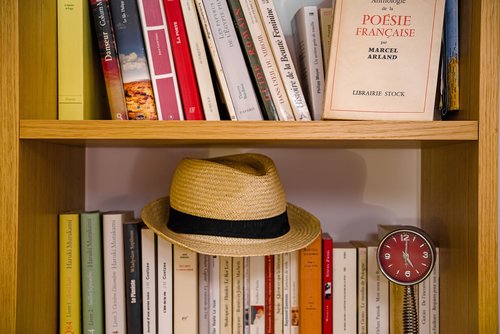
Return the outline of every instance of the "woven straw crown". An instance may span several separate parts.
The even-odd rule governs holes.
[[[212,255],[235,256],[247,256],[276,254],[299,249],[308,246],[321,232],[319,221],[305,210],[286,202],[285,194],[273,161],[266,156],[259,154],[241,154],[208,159],[199,159],[185,158],[179,164],[174,174],[170,191],[170,197],[161,198],[146,205],[142,211],[142,220],[160,236],[172,242],[197,252]]]

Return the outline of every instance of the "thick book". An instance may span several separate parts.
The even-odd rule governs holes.
[[[255,0],[240,0],[241,6],[246,19],[249,32],[253,39],[256,51],[263,68],[264,75],[270,90],[270,94],[274,103],[278,115],[278,119],[284,121],[293,121],[295,119],[280,73],[265,31],[263,25],[259,12],[256,6]]]
[[[307,104],[313,120],[321,120],[323,110],[324,84],[324,74],[321,39],[318,11],[317,6],[304,6],[297,11],[292,22],[292,33],[294,39],[297,63],[297,69],[299,76],[299,80],[303,88]]]
[[[174,302],[173,307],[175,311],[173,315],[173,319],[174,333],[193,334],[198,334],[198,256],[195,252],[174,244],[173,255],[173,275],[174,285],[173,300]]]
[[[128,118],[132,120],[157,120],[158,118],[152,84],[149,68],[147,60],[141,24],[136,0],[109,0],[116,43],[120,61],[122,78],[123,80]]]
[[[333,332],[349,334],[357,332],[357,269],[357,257],[356,248],[352,243],[336,242],[333,248],[333,294],[334,298],[333,307]]]
[[[141,233],[142,221],[139,219],[132,219],[134,220],[125,221],[123,225],[124,264],[125,272],[125,285],[126,307],[126,311],[127,333],[142,333],[142,288],[141,257]]]
[[[250,31],[246,16],[242,8],[241,0],[228,0],[229,9],[241,44],[247,65],[250,71],[251,76],[264,118],[268,120],[278,120],[277,109],[271,95],[271,91],[264,73],[264,69],[257,52],[256,42],[253,37]]]
[[[90,4],[92,11],[97,43],[105,86],[110,113],[113,120],[128,120],[128,115],[125,100],[125,96],[118,55],[112,23],[111,15],[109,7],[109,0],[90,0]]]
[[[92,212],[82,212],[80,215],[80,242],[81,266],[81,278],[82,326],[82,333],[104,333],[104,305],[103,296],[104,292],[103,281],[103,272],[102,268],[103,264],[102,243],[102,225],[100,212],[96,211]]]
[[[157,273],[156,266],[157,262],[156,255],[157,251],[156,246],[157,237],[153,230],[146,227],[142,227],[140,232],[141,236],[141,261],[142,267],[141,271],[142,275],[142,317],[137,320],[142,321],[144,334],[153,334],[157,333],[157,313],[158,309],[157,304]]]
[[[232,313],[233,311],[232,320],[232,334],[244,334],[244,257],[233,257],[232,260],[233,287],[232,294]]]
[[[443,69],[445,73],[444,78],[445,82],[444,93],[444,103],[442,112],[444,116],[450,111],[456,111],[460,109],[459,78],[459,11],[458,0],[446,0],[445,6],[444,29],[444,36],[443,40],[444,52],[444,60]]]
[[[335,7],[332,41],[326,84],[323,119],[382,120],[433,120],[435,116],[436,91],[438,79],[445,0],[402,1],[389,6],[385,3],[356,0],[336,0]]]
[[[318,9],[319,22],[320,28],[322,56],[323,58],[324,72],[325,76],[327,71],[327,66],[329,62],[329,55],[331,47],[331,43],[333,20],[333,7],[322,7]]]
[[[90,5],[89,0],[57,0],[57,48],[58,100],[58,119],[65,120],[105,119],[108,115],[108,107],[101,67],[99,63],[99,56],[94,47],[95,34],[92,29]]]
[[[217,104],[217,99],[210,69],[206,50],[201,29],[201,25],[196,8],[195,0],[180,0],[184,20],[189,44],[189,51],[190,51],[197,80],[198,87],[203,109],[203,112],[206,120],[220,120],[220,116]]]
[[[156,251],[157,263],[157,299],[158,297],[157,306],[157,323],[158,333],[167,334],[173,334],[173,271],[173,257],[172,259],[173,246],[171,242],[165,239],[157,237],[157,247]]]
[[[232,258],[227,256],[219,256],[220,262],[220,270],[219,274],[220,290],[220,334],[231,334],[232,332],[232,266]]]
[[[225,0],[203,0],[204,5],[207,17],[223,71],[229,90],[230,97],[233,104],[237,120],[263,120],[263,119],[256,93],[253,86],[248,67],[245,62],[242,49],[234,26],[232,22],[228,5]]]
[[[277,64],[281,76],[296,120],[304,121],[311,120],[310,113],[303,93],[295,67],[293,62],[291,56],[276,9],[272,0],[255,0],[261,17],[266,34],[270,42],[271,48]]]
[[[333,274],[333,240],[331,236],[327,231],[322,234],[322,289],[323,287],[322,296],[322,323],[323,333],[333,333],[333,298],[332,294]]]
[[[266,321],[265,312],[265,256],[251,256],[249,262],[249,279],[250,305],[249,322],[250,334],[265,334],[265,319]]]
[[[210,328],[209,330],[210,322],[209,324],[210,318],[210,256],[205,254],[198,254],[198,287],[199,285],[198,294],[198,303],[199,307],[198,314],[198,333],[210,333]]]
[[[137,0],[142,27],[147,57],[152,81],[158,119],[163,120],[183,120],[184,116],[175,66],[173,58],[168,29],[162,0]]]
[[[63,334],[68,332],[75,333],[80,333],[81,329],[81,302],[80,291],[81,287],[80,272],[80,218],[78,213],[64,213],[59,215],[59,310],[59,333]]]
[[[126,333],[126,308],[125,285],[124,251],[123,232],[123,223],[133,219],[133,211],[109,211],[102,214],[103,235],[104,293],[105,319],[105,325],[106,331],[119,334]]]
[[[173,57],[176,70],[180,75],[177,76],[184,113],[185,120],[205,120],[203,112],[202,105],[197,83],[193,61],[189,48],[189,44],[180,0],[163,0],[164,7],[172,50]]]
[[[322,255],[322,238],[320,234],[310,245],[304,248],[299,251],[299,261],[300,265],[299,270],[300,293],[299,297],[300,307],[300,331],[304,333],[321,333],[322,329]]]

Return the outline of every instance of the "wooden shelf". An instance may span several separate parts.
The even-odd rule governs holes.
[[[280,146],[293,145],[302,146],[324,144],[328,146],[370,141],[382,146],[384,142],[401,144],[443,141],[476,141],[478,137],[478,122],[474,121],[390,121],[323,121],[301,122],[251,121],[232,122],[228,121],[133,121],[128,122],[118,121],[67,121],[45,120],[20,120],[20,140],[38,140],[85,146],[158,145],[200,145],[220,144],[224,145],[239,144]]]

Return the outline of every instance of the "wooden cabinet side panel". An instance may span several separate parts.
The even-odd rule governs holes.
[[[19,214],[17,312],[17,331],[21,333],[56,333],[58,324],[58,213],[65,211],[84,209],[85,175],[85,148],[72,146],[60,145],[34,141],[22,141],[20,149]]]

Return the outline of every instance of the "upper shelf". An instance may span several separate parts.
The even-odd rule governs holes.
[[[124,146],[173,145],[236,144],[281,146],[290,144],[303,146],[324,144],[330,146],[340,143],[344,144],[362,142],[416,143],[443,141],[474,141],[478,139],[478,121],[322,121],[300,122],[258,121],[108,121],[104,120],[80,121],[33,120],[20,120],[20,140],[39,140],[86,146]]]

